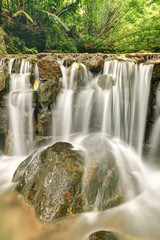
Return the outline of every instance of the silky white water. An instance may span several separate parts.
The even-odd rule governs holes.
[[[31,67],[30,63],[26,62],[27,61],[22,60],[20,67],[20,72],[18,73],[11,74],[10,79],[10,91],[8,100],[9,112],[9,120],[10,138],[12,142],[10,144],[11,149],[11,153],[14,155],[26,155],[33,150],[33,115],[32,98],[33,92],[30,85],[30,71]]]
[[[0,195],[13,188],[16,185],[13,183],[11,183],[14,172],[18,166],[26,157],[29,153],[33,151],[33,114],[32,99],[33,91],[31,87],[30,80],[30,73],[31,67],[30,63],[23,60],[19,60],[12,58],[7,62],[2,60],[0,64],[8,69],[10,81],[9,79],[9,89],[8,100],[7,107],[8,105],[9,123],[9,143],[8,150],[11,156],[4,156],[0,157]],[[18,73],[13,73],[13,65],[15,64],[17,68]]]
[[[149,94],[153,65],[136,64],[133,62],[126,62],[115,60],[105,62],[104,69],[102,75],[106,76],[106,79],[112,79],[114,83],[109,88],[103,89],[97,85],[99,76],[92,75],[83,64],[79,64],[75,63],[68,69],[62,65],[61,68],[63,75],[62,81],[63,87],[59,94],[53,107],[53,137],[54,141],[70,141],[75,147],[84,151],[85,158],[84,189],[87,173],[91,165],[93,154],[92,149],[94,149],[99,158],[108,161],[108,151],[113,154],[115,162],[119,169],[121,179],[124,185],[124,201],[122,205],[105,211],[87,213],[75,217],[73,227],[65,232],[65,238],[57,235],[52,239],[57,240],[68,240],[72,238],[74,240],[82,240],[87,238],[87,236],[93,232],[103,230],[110,231],[114,231],[128,236],[155,240],[160,238],[159,222],[160,220],[160,196],[159,192],[160,184],[160,170],[151,164],[146,164],[142,159],[142,152],[146,121]],[[26,154],[26,144],[28,149],[33,150],[33,126],[32,121],[33,117],[32,98],[32,91],[29,80],[30,65],[24,61],[21,62],[21,69],[19,74],[12,74],[12,68],[14,61],[11,61],[9,66],[11,77],[10,83],[9,106],[11,139],[13,140],[12,149],[13,153],[17,155],[22,155]],[[9,175],[9,181],[4,181],[5,177],[3,172],[0,181],[7,185],[12,178],[10,177],[18,163],[14,161]],[[96,208],[101,200],[99,190],[94,204]],[[7,172],[7,163],[2,170]],[[27,138],[26,136],[25,129],[27,129]]]
[[[76,75],[79,69],[79,64],[75,63],[68,69],[62,66],[63,80],[63,88],[58,97],[56,105],[54,109],[55,117],[53,115],[53,130],[54,128],[53,136],[60,136],[61,140],[67,141],[75,133],[85,134],[91,132],[100,131],[103,135],[107,134],[113,137],[117,137],[128,144],[135,149],[138,154],[141,155],[144,135],[146,118],[151,77],[153,66],[151,65],[136,64],[132,62],[126,62],[114,60],[110,61],[106,61],[104,67],[103,75],[112,76],[114,83],[113,87],[110,89],[103,90],[97,85],[98,77],[92,78],[89,82],[89,72],[87,76],[87,70],[83,71],[85,82],[84,87],[76,91],[77,83]]]

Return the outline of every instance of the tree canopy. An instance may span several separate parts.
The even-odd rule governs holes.
[[[0,0],[0,22],[4,30],[11,39],[13,45],[19,44],[20,46],[24,45],[29,49],[34,49],[37,51],[52,50],[62,52],[117,52],[115,53],[132,52],[145,51],[156,52],[160,50],[160,43],[159,39],[160,31],[160,0],[40,0]],[[18,47],[19,51],[23,52],[25,48]]]

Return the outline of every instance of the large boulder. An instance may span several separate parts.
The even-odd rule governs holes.
[[[104,65],[104,61],[102,57],[98,56],[95,56],[91,58],[86,61],[86,63],[90,71],[94,73],[98,73],[103,70]]]
[[[17,191],[22,194],[27,201],[34,206],[37,215],[40,219],[44,221],[49,222],[53,221],[54,219],[80,212],[83,204],[82,191],[82,183],[81,181],[83,173],[83,162],[81,157],[80,152],[73,150],[73,146],[71,144],[63,142],[64,143],[57,143],[51,146],[39,153],[35,154],[22,163],[17,170],[14,176],[13,181],[19,181],[16,187]],[[25,168],[26,168],[24,175],[22,173]]]
[[[13,181],[17,183],[16,190],[24,196],[25,200],[34,206],[36,214],[40,220],[51,222],[58,218],[83,212],[90,211],[99,211],[119,205],[123,198],[123,192],[121,183],[118,172],[119,170],[115,163],[113,156],[109,154],[107,159],[102,160],[103,156],[97,154],[97,150],[96,146],[91,153],[89,149],[89,154],[92,160],[88,166],[87,171],[84,168],[84,154],[77,150],[74,150],[72,145],[69,143],[59,142],[39,152],[36,152],[27,159],[19,166],[14,175]],[[87,138],[85,142],[89,142]]]

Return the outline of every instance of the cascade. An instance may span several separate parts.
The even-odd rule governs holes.
[[[9,76],[9,91],[7,103],[6,103],[8,107],[9,123],[8,122],[9,127],[8,131],[9,141],[8,152],[13,156],[2,156],[0,159],[1,166],[0,171],[0,195],[14,187],[16,185],[13,183],[11,183],[13,175],[13,173],[20,163],[24,160],[26,155],[33,151],[33,121],[32,94],[33,94],[30,83],[30,75],[31,65],[24,60],[19,60],[12,58],[9,61],[1,60],[0,65],[4,66],[4,67],[8,68]]]
[[[147,165],[142,159],[142,155],[147,113],[150,85],[152,75],[153,65],[138,64],[132,61],[106,60],[104,66],[103,73],[94,75],[87,68],[83,63],[73,63],[70,68],[66,68],[61,61],[62,81],[62,88],[57,97],[55,103],[51,105],[52,111],[52,130],[53,142],[62,141],[72,142],[75,148],[84,152],[85,160],[85,170],[83,182],[83,190],[87,195],[86,186],[86,180],[95,151],[99,161],[108,161],[110,152],[112,155],[120,172],[120,177],[124,185],[124,201],[122,205],[108,210],[102,211],[101,206],[102,197],[106,182],[102,183],[102,189],[99,189],[93,205],[101,212],[93,212],[82,214],[75,218],[75,222],[73,228],[67,231],[64,239],[69,240],[74,235],[76,240],[83,240],[87,236],[93,232],[102,230],[113,231],[130,236],[144,238],[152,240],[159,239],[160,233],[158,223],[160,219],[159,205],[160,199],[159,189],[160,185],[160,171],[151,166]],[[24,60],[19,60],[11,59],[8,63],[8,69],[10,76],[10,90],[8,96],[10,151],[12,155],[21,156],[15,162],[13,157],[0,157],[0,163],[6,162],[0,172],[7,168],[8,162],[12,159],[12,165],[6,174],[0,174],[0,194],[10,187],[11,176],[23,157],[34,151],[33,108],[33,87],[30,83],[31,64]],[[153,143],[156,145],[159,140],[159,134],[158,130],[160,122],[159,117],[152,135]],[[36,64],[34,74],[37,81],[39,82],[38,66]],[[13,71],[14,64],[20,67],[18,73]],[[0,65],[5,66],[5,62],[1,61]],[[6,177],[10,181],[5,181]]]
[[[90,115],[92,103],[91,101],[93,93],[93,90],[91,89],[80,92],[77,97],[75,93],[77,89],[78,79],[78,71],[80,66],[81,66],[81,70],[83,75],[81,77],[85,83],[88,82],[88,76],[86,67],[82,64],[78,65],[77,63],[73,63],[73,65],[68,69],[62,65],[61,64],[61,68],[63,75],[63,88],[61,92],[58,97],[56,105],[54,109],[56,113],[56,115],[55,116],[53,112],[53,135],[55,139],[58,135],[62,141],[69,141],[70,137],[70,136],[73,132],[73,128],[75,132],[80,128],[81,132],[87,132],[90,118]],[[78,125],[79,122],[81,117],[81,126]]]
[[[139,65],[132,62],[123,62],[115,60],[106,61],[104,67],[103,75],[112,77],[114,84],[111,89],[102,89],[97,85],[98,77],[96,77],[89,81],[89,75],[86,74],[87,70],[83,71],[85,72],[84,76],[85,82],[83,88],[78,91],[75,84],[75,81],[78,69],[78,64],[74,63],[71,68],[68,69],[62,66],[63,78],[63,88],[59,96],[54,110],[57,114],[56,121],[53,115],[54,128],[53,136],[59,136],[61,140],[68,141],[72,135],[78,134],[86,134],[90,132],[100,131],[104,135],[109,135],[112,137],[116,137],[127,143],[137,151],[141,156],[144,135],[147,110],[151,76],[152,74],[153,65],[145,65],[141,64]],[[69,70],[71,74],[67,74]]]
[[[12,149],[11,151],[13,155],[25,155],[32,151],[33,149],[33,115],[32,100],[32,96],[33,92],[30,86],[30,73],[31,65],[27,62],[23,60],[21,61],[20,68],[20,72],[18,73],[13,73],[12,75],[12,67],[13,61],[12,59],[9,63],[10,75],[11,73],[10,80],[10,91],[8,99],[9,113],[10,136],[11,140],[10,146]]]

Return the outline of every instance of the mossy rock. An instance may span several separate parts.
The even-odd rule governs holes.
[[[118,240],[118,239],[115,234],[114,234],[111,232],[103,231],[99,231],[101,232],[97,232],[90,235],[88,240]]]
[[[62,142],[58,142],[44,150],[35,153],[24,161],[17,169],[14,176],[13,181],[18,182],[15,190],[23,195],[23,196],[27,202],[34,206],[37,217],[43,221],[47,222],[51,222],[59,218],[88,211],[99,211],[119,205],[123,198],[123,189],[119,177],[118,170],[112,155],[107,154],[109,159],[105,162],[96,152],[96,147],[91,154],[92,161],[87,170],[88,170],[87,175],[84,166],[85,159],[83,153],[77,150],[74,150],[72,145],[70,143]],[[83,177],[85,172],[85,178]]]
[[[50,107],[51,104],[55,102],[57,96],[62,86],[61,82],[60,81],[50,80],[47,80],[43,81],[40,85],[40,91],[39,96],[40,102],[41,102],[43,106],[48,107]]]
[[[83,173],[83,161],[80,152],[73,150],[73,146],[71,144],[63,142],[61,143],[59,142],[49,147],[36,155],[32,156],[20,165],[15,174],[13,180],[19,182],[16,187],[16,190],[23,195],[26,200],[35,207],[36,214],[42,221],[50,222],[54,220],[54,219],[81,212],[82,206],[84,204],[82,194],[82,185],[81,181]],[[25,171],[24,175],[20,179],[20,174],[24,169]],[[26,164],[29,164],[27,168],[26,169]]]
[[[40,81],[45,79],[54,80],[59,80],[60,77],[62,77],[62,75],[59,63],[52,57],[51,56],[47,56],[41,59],[37,62],[39,71],[39,77]]]
[[[86,64],[91,72],[96,73],[98,73],[102,71],[104,66],[104,61],[102,57],[99,56],[95,56],[91,58],[86,61]]]

